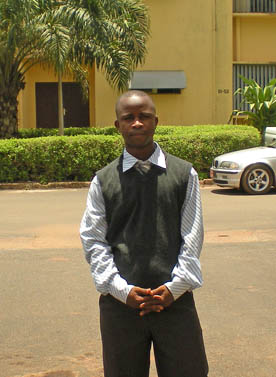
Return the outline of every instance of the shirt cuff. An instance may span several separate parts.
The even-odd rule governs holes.
[[[192,287],[188,284],[184,282],[180,279],[176,277],[173,277],[175,278],[171,281],[164,284],[169,290],[172,294],[175,300],[177,299],[187,291],[191,291],[192,289]]]
[[[127,298],[130,291],[134,286],[133,285],[129,285],[126,280],[122,278],[118,273],[117,275],[115,275],[112,283],[110,286],[110,291],[109,293],[115,298],[123,303],[125,303],[126,305]]]

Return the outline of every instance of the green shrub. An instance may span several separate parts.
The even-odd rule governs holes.
[[[0,140],[0,182],[15,182],[30,181],[44,183],[58,181],[89,181],[96,172],[121,154],[123,146],[123,140],[114,127],[95,130],[102,130],[100,135],[93,135],[38,137],[33,138]],[[168,152],[193,163],[201,178],[208,176],[208,172],[214,157],[220,154],[232,151],[260,145],[261,139],[257,129],[249,126],[231,126],[227,125],[217,126],[206,126],[185,127],[161,126],[157,127],[155,140]],[[79,130],[70,129],[73,134]]]
[[[114,159],[122,151],[122,142],[119,136],[106,136],[97,135],[93,136],[61,137],[45,137],[33,139],[11,140],[4,140],[0,142],[0,182],[36,181],[42,183],[57,181],[85,181],[90,180],[97,170],[103,167]]]
[[[92,127],[90,128],[82,127],[70,127],[64,129],[64,136],[68,136],[89,135],[118,135],[117,129],[113,126],[109,127],[99,128]],[[39,128],[37,129],[19,129],[16,136],[17,139],[26,138],[46,137],[49,136],[58,136],[58,129],[54,128],[50,129]]]
[[[167,137],[157,135],[155,139],[167,152],[189,161],[193,163],[194,168],[198,171],[200,177],[204,178],[208,177],[210,167],[215,156],[233,151],[252,147],[259,146],[261,142],[261,137],[258,131],[252,127],[248,126],[232,126],[225,125],[221,126],[196,126],[187,128],[186,134],[177,130],[173,136]]]

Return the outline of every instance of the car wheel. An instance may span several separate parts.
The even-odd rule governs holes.
[[[266,194],[270,189],[272,185],[273,181],[273,177],[271,172],[269,168],[264,165],[260,164],[256,164],[247,168],[244,173],[242,177],[241,183],[242,187],[247,193],[252,194]]]

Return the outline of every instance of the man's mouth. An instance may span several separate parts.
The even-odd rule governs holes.
[[[131,133],[128,135],[133,136],[142,136],[146,134],[143,132],[133,132],[135,133]]]

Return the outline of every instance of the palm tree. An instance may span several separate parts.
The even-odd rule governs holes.
[[[149,34],[149,19],[147,9],[140,0],[24,0],[0,0],[0,137],[9,137],[17,133],[17,99],[19,92],[25,87],[25,74],[34,64],[40,64],[52,67],[58,76],[59,82],[60,135],[62,131],[62,97],[61,86],[62,78],[65,73],[71,73],[75,80],[81,83],[85,94],[88,88],[87,70],[95,64],[97,68],[103,71],[109,84],[121,91],[126,88],[132,73],[137,65],[143,63],[146,51],[145,45]]]

